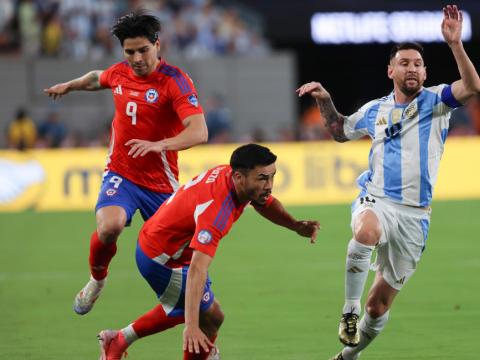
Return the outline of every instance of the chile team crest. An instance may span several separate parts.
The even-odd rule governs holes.
[[[145,94],[145,100],[149,103],[155,103],[158,99],[158,93],[155,89],[151,88],[152,89],[148,89]]]

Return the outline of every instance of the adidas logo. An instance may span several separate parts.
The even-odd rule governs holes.
[[[350,269],[346,270],[351,273],[357,273],[364,272],[363,270],[355,266],[351,267]]]
[[[377,121],[376,126],[387,125],[387,122],[385,118],[383,117],[381,118]]]
[[[121,85],[119,85],[115,88],[114,93],[114,94],[121,95],[123,94]]]
[[[405,278],[405,276],[401,278],[394,283],[397,283],[403,285],[405,281],[406,276]]]

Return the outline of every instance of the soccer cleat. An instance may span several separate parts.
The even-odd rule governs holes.
[[[207,360],[221,360],[220,356],[220,352],[217,346],[214,346],[211,351]]]
[[[125,339],[121,331],[111,330],[102,330],[97,336],[99,342],[101,354],[99,360],[120,360],[124,355],[127,356],[126,348],[128,348],[128,344]]]
[[[74,310],[77,314],[82,315],[86,314],[92,309],[95,302],[98,298],[103,288],[105,283],[105,279],[98,281],[92,278],[90,278],[89,282],[85,286],[76,296],[74,300]]]
[[[329,360],[344,360],[342,353],[341,351],[340,353],[339,353]]]
[[[352,313],[346,313],[342,315],[339,326],[339,338],[342,343],[347,346],[354,347],[358,345],[360,340],[360,336],[357,325],[359,320],[359,315]]]

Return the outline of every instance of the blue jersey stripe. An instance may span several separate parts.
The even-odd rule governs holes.
[[[234,208],[234,205],[231,193],[230,192],[223,202],[221,207],[214,221],[213,225],[222,232],[224,230],[227,223],[228,223],[228,219],[232,212]]]
[[[390,137],[386,137],[384,141],[384,191],[387,196],[399,201],[402,201],[402,168],[401,155],[402,153],[401,138],[398,133],[396,136]],[[392,111],[389,116],[388,123],[389,128],[393,125],[391,115],[392,117]]]
[[[375,134],[375,122],[380,105],[378,102],[377,104],[368,109],[365,114],[363,118],[358,121],[355,125],[355,130],[363,129],[367,129],[368,132],[371,138],[374,138]]]
[[[448,128],[443,129],[441,130],[441,134],[442,142],[445,144],[448,134]]]
[[[431,202],[432,196],[432,188],[429,170],[428,168],[429,164],[428,162],[429,154],[429,145],[432,122],[433,113],[431,110],[440,100],[435,93],[424,91],[418,99],[419,117],[420,121],[419,126],[420,175],[420,206],[426,206]]]
[[[174,79],[182,94],[184,94],[192,92],[192,89],[190,85],[183,74],[177,69],[171,66],[164,64],[157,70],[161,73],[174,78]]]

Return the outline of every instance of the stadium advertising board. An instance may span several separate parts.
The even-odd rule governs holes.
[[[0,151],[0,211],[19,211],[30,209],[41,211],[76,210],[93,210],[100,186],[106,154],[106,149],[89,149],[36,150],[24,153],[9,151]],[[274,192],[286,205],[349,203],[355,198],[358,192],[355,181],[358,175],[366,169],[369,147],[368,140],[343,144],[329,142],[295,143],[277,143],[267,144],[278,157]],[[480,153],[480,138],[453,138],[448,140],[444,157],[441,163],[438,182],[434,195],[434,199],[461,199],[480,198],[480,188],[477,180],[480,176],[480,169],[471,165],[471,154]],[[219,164],[228,163],[230,154],[237,145],[213,145],[197,147],[180,153],[181,184],[204,170]]]

